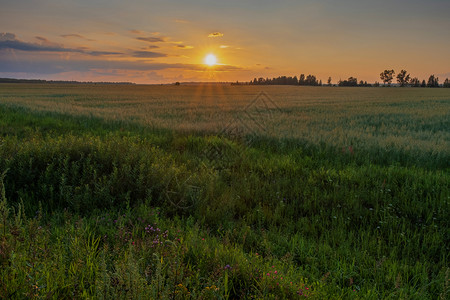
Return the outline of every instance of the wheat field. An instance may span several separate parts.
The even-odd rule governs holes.
[[[183,85],[177,86],[36,84],[0,84],[0,298],[197,299],[390,299],[447,299],[449,294],[450,120],[450,89],[297,87],[281,86]]]
[[[222,131],[231,125],[253,134],[281,138],[292,138],[299,139],[315,144],[323,143],[338,147],[347,147],[384,150],[395,149],[419,154],[450,156],[450,91],[446,89],[382,88],[344,88],[271,86],[267,87],[216,85],[161,86],[95,85],[3,85],[0,90],[0,100],[3,104],[23,106],[35,110],[98,117],[103,119],[138,123],[155,128],[164,128],[193,133],[214,134]]]

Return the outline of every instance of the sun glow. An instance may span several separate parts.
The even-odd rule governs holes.
[[[205,64],[209,66],[213,66],[217,64],[217,59],[215,55],[213,54],[209,54],[205,57],[204,62]]]

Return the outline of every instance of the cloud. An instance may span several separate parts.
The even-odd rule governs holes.
[[[17,40],[6,40],[4,41],[0,41],[0,49],[11,49],[25,51],[31,51],[54,52],[84,52],[83,50],[67,48],[55,45],[53,46],[37,44],[24,42]]]
[[[114,55],[120,55],[125,54],[120,52],[103,51],[83,51],[82,53],[88,54],[93,56],[97,56]]]
[[[149,51],[135,51],[133,54],[134,57],[143,58],[154,58],[163,57],[167,57],[167,54],[155,52]]]
[[[155,45],[150,45],[144,48],[141,49],[154,49],[161,48],[159,46]]]
[[[223,37],[224,35],[223,33],[219,32],[212,32],[214,33],[210,33],[208,36],[208,38],[212,38]]]
[[[15,34],[11,33],[0,33],[0,42],[4,41],[8,41],[15,40],[16,38]]]
[[[225,45],[220,45],[220,48],[223,49],[229,48],[231,46]]]
[[[77,38],[89,41],[94,41],[93,39],[89,39],[84,36],[77,34],[63,34],[65,35],[60,35],[61,37],[66,38]]]
[[[24,73],[48,75],[54,74],[58,74],[66,72],[89,72],[95,70],[117,70],[140,71],[153,71],[173,69],[204,72],[205,66],[201,64],[186,64],[176,63],[174,64],[166,63],[135,61],[118,61],[102,59],[96,60],[89,59],[67,60],[59,57],[51,60],[47,59],[37,60],[33,58],[25,58],[18,60],[14,57],[0,56],[0,73]],[[240,67],[228,65],[218,65],[214,67],[214,71],[230,71],[243,70]]]
[[[195,47],[191,46],[181,45],[177,45],[174,47],[181,49],[192,49]]]
[[[0,36],[0,49],[10,49],[31,52],[51,52],[74,53],[78,53],[90,55],[94,56],[109,55],[119,55],[124,53],[119,52],[101,51],[88,51],[84,48],[67,48],[62,45],[50,41],[44,37],[36,36],[35,38],[41,42],[40,44],[36,43],[32,43],[26,42],[21,41],[16,38],[15,34],[9,33],[3,34],[3,32]]]
[[[228,72],[232,71],[245,70],[242,68],[237,66],[229,65],[215,65],[214,67],[214,71],[221,72]],[[198,65],[197,71],[204,71],[205,69],[204,65]]]
[[[131,33],[134,34],[143,34],[143,31],[133,29],[128,31]]]
[[[56,43],[52,42],[46,38],[45,37],[37,36],[34,38],[37,39],[39,42],[40,40],[40,45],[44,46],[60,48],[64,48],[63,45]]]
[[[43,37],[38,36],[34,37],[38,40],[40,40],[42,43],[47,44],[51,43],[48,39]]]
[[[53,43],[45,37],[36,37],[37,42],[28,42],[20,40],[12,33],[0,33],[0,74],[23,74],[24,77],[60,76],[72,72],[77,72],[84,74],[98,70],[102,70],[107,73],[111,71],[118,70],[121,72],[146,72],[164,70],[179,70],[179,72],[186,71],[204,72],[206,67],[202,64],[164,63],[160,63],[155,59],[169,56],[169,54],[151,51],[149,50],[155,46],[151,44],[141,51],[129,50],[125,53],[109,51],[98,51],[94,49],[79,47],[75,48]],[[218,65],[214,67],[214,71],[221,72],[227,72],[241,70],[241,67],[226,65]],[[47,53],[68,53],[81,54],[72,56],[64,55],[44,55]],[[188,49],[191,47],[182,44],[176,45],[172,46],[181,49]],[[117,60],[110,58],[113,55],[121,55],[121,59]],[[10,49],[19,50],[15,52],[9,51]],[[75,36],[69,36],[69,37],[79,38]],[[138,61],[136,58],[142,58]],[[128,56],[129,60],[125,60]]]
[[[435,76],[438,76],[439,77],[441,82],[444,82],[446,78],[450,78],[450,72],[446,72],[448,73],[440,73]]]
[[[183,19],[175,19],[174,21],[177,23],[186,24],[186,23],[190,23],[191,22]]]
[[[167,41],[165,37],[138,37],[135,39],[139,40],[152,43],[163,42]]]

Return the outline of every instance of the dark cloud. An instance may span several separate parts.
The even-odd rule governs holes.
[[[210,33],[208,36],[209,38],[213,38],[222,37],[224,36],[224,34],[220,32],[212,32],[214,33]]]
[[[193,49],[194,47],[193,46],[179,45],[174,46],[177,48],[184,49]]]
[[[124,53],[118,52],[102,51],[85,51],[82,53],[85,53],[93,56],[97,56],[112,55],[121,55]]]
[[[167,40],[163,37],[138,37],[135,39],[139,40],[152,43],[163,42],[164,42]]]
[[[55,52],[83,52],[82,50],[76,49],[65,48],[60,46],[53,46],[30,43],[24,42],[17,40],[3,40],[5,41],[0,41],[0,49],[12,49],[24,51],[32,51]]]
[[[134,57],[145,58],[154,58],[163,57],[167,57],[167,54],[155,52],[149,51],[135,51],[133,54]]]
[[[85,37],[78,34],[63,34],[65,35],[60,35],[61,37],[68,38],[74,37],[82,39],[85,39]]]
[[[44,43],[50,43],[50,42],[47,38],[38,36],[34,37],[38,40],[39,40]]]
[[[61,35],[61,37],[66,38],[77,38],[89,41],[94,41],[93,39],[89,39],[84,36],[83,36],[79,34],[63,34],[65,35]]]
[[[35,43],[24,42],[17,39],[15,35],[10,33],[2,33],[0,36],[0,49],[10,49],[23,51],[34,52],[61,52],[78,53],[90,55],[94,56],[109,55],[115,55],[124,54],[119,52],[99,51],[87,51],[86,49],[78,48],[66,48],[62,45],[53,43],[44,37],[36,36],[35,38],[41,42],[41,44]]]
[[[37,39],[39,42],[40,40],[40,45],[50,47],[60,48],[64,48],[63,45],[56,43],[52,42],[46,38],[45,37],[37,36],[34,38]]]

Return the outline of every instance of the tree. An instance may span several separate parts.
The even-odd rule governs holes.
[[[330,86],[332,85],[332,79],[330,76],[327,81],[327,85]]]
[[[380,85],[380,83],[376,81],[375,80],[374,87],[379,87]]]
[[[402,87],[407,86],[409,84],[410,80],[410,75],[409,73],[408,75],[406,70],[401,70],[397,75],[397,81],[400,85]]]
[[[357,86],[358,84],[357,78],[349,77],[348,80],[343,80],[345,81],[340,80],[338,84],[340,86]]]
[[[381,73],[380,74],[380,78],[383,82],[385,86],[386,84],[387,82],[389,87],[391,83],[395,74],[395,71],[393,70],[385,70]]]
[[[305,81],[305,85],[313,86],[317,86],[318,84],[318,82],[315,75],[311,75],[311,74],[307,76]]]
[[[303,74],[301,74],[299,80],[299,85],[305,85],[305,75]]]
[[[421,86],[422,87],[426,87],[427,85],[426,86],[426,82],[427,81],[423,80]]]
[[[446,78],[446,80],[444,82],[443,87],[446,88],[450,88],[450,83],[448,78]]]
[[[410,82],[411,86],[416,87],[420,87],[420,80],[416,77],[415,77],[411,79]]]
[[[439,87],[439,79],[433,75],[430,75],[429,79],[428,80],[427,86],[430,87]]]

